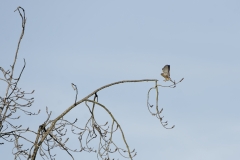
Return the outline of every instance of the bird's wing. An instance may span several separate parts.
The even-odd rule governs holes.
[[[165,65],[162,69],[164,75],[169,76],[170,76],[170,65]]]

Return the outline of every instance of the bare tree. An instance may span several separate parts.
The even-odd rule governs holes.
[[[52,120],[51,113],[53,113],[46,108],[47,117],[38,128],[38,131],[34,131],[29,128],[25,128],[21,125],[16,125],[15,120],[21,118],[20,116],[16,117],[16,113],[21,112],[25,113],[25,115],[33,115],[37,116],[40,112],[40,110],[36,113],[28,111],[28,108],[32,106],[35,98],[27,98],[34,93],[34,91],[28,92],[23,91],[18,85],[26,65],[25,58],[24,61],[24,65],[19,75],[14,79],[14,70],[21,42],[24,35],[26,22],[25,12],[22,7],[18,7],[16,10],[19,14],[22,20],[22,31],[18,43],[13,63],[10,69],[6,70],[1,67],[2,77],[0,77],[1,82],[5,83],[7,87],[6,88],[5,97],[0,97],[0,146],[2,146],[6,143],[13,143],[13,151],[14,159],[19,159],[24,158],[30,160],[36,160],[37,155],[45,159],[55,159],[55,154],[53,154],[55,148],[59,148],[63,150],[73,159],[74,159],[72,152],[80,152],[84,151],[91,152],[96,152],[98,159],[102,159],[109,160],[113,153],[117,152],[124,157],[132,159],[136,154],[135,150],[131,150],[127,142],[123,131],[120,125],[114,116],[105,105],[100,103],[98,100],[98,92],[106,88],[123,83],[153,82],[154,86],[150,88],[147,94],[147,106],[150,113],[158,119],[163,127],[167,129],[171,129],[175,126],[168,127],[168,122],[163,120],[163,116],[161,116],[163,109],[159,110],[158,103],[158,91],[159,87],[169,87],[173,88],[184,79],[182,79],[178,82],[173,81],[168,77],[172,83],[170,86],[164,86],[159,84],[157,79],[125,80],[112,83],[99,88],[80,100],[78,100],[78,92],[77,85],[72,83],[72,87],[76,93],[74,103],[70,106],[61,114]],[[89,118],[86,120],[86,124],[82,127],[78,126],[77,123],[78,119],[72,122],[71,122],[64,117],[74,108],[81,104],[85,104],[90,114]],[[111,121],[104,124],[100,124],[95,117],[97,113],[95,111],[95,107],[102,107],[109,116]],[[120,131],[125,148],[120,148],[114,141],[112,137],[116,131]],[[80,145],[78,149],[71,148],[67,143],[69,139],[69,134],[74,134]],[[149,101],[149,95],[152,90],[156,90],[156,98],[155,105],[151,105]],[[98,140],[98,148],[96,151],[89,143],[95,139]],[[28,138],[27,134],[33,134],[36,140]],[[156,111],[152,111],[154,107]]]

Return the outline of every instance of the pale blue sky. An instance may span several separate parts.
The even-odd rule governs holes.
[[[42,109],[43,113],[38,117],[27,117],[32,120],[22,118],[21,122],[29,126],[42,124],[41,118],[45,117],[44,112],[45,105],[52,109],[54,118],[74,102],[74,92],[70,85],[72,82],[79,87],[79,99],[83,98],[97,88],[109,83],[122,80],[153,78],[159,79],[161,84],[166,84],[160,75],[162,67],[166,64],[171,64],[171,78],[177,80],[183,77],[186,79],[174,89],[160,88],[160,107],[164,108],[163,114],[171,125],[177,125],[173,130],[165,130],[156,119],[149,114],[146,104],[147,92],[155,83],[122,84],[99,92],[99,99],[116,117],[124,130],[131,149],[136,149],[138,154],[134,159],[139,160],[153,159],[176,160],[216,160],[240,160],[240,100],[239,96],[240,88],[238,84],[240,80],[240,0],[169,0],[165,1],[153,0],[129,0],[113,1],[107,0],[95,1],[24,1],[20,0],[8,1],[0,1],[0,66],[7,68],[12,62],[21,29],[21,22],[18,13],[13,12],[18,6],[22,6],[26,11],[27,21],[25,34],[20,51],[17,65],[19,69],[23,64],[22,58],[26,59],[27,65],[20,83],[21,87],[26,90],[36,89],[33,110]],[[82,106],[70,113],[69,117],[76,117],[84,121],[87,117],[81,109]],[[0,146],[0,153],[4,153],[4,159],[11,159],[11,145],[6,147]],[[96,154],[81,153],[74,156],[80,159],[96,159]],[[59,159],[68,158],[67,153],[56,151]],[[105,115],[99,109],[99,119],[104,121]],[[4,94],[5,86],[1,83],[0,95]],[[121,144],[120,138],[116,137],[116,141]]]

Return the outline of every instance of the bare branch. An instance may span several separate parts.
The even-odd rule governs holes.
[[[5,142],[9,142],[13,144],[12,154],[14,155],[15,159],[21,159],[21,157],[30,160],[35,160],[38,153],[43,159],[55,159],[56,154],[52,153],[54,148],[59,148],[63,150],[73,159],[74,159],[73,155],[69,152],[80,152],[84,151],[89,152],[97,152],[97,158],[110,160],[110,154],[118,152],[123,157],[131,159],[137,154],[135,150],[131,151],[121,126],[105,105],[100,103],[98,98],[99,98],[97,93],[104,89],[120,84],[125,83],[150,82],[155,82],[154,87],[150,88],[147,95],[147,103],[148,109],[151,114],[159,119],[162,126],[167,129],[172,129],[174,126],[170,128],[167,127],[169,121],[163,121],[163,116],[161,116],[163,109],[159,110],[158,106],[159,96],[159,87],[166,87],[175,88],[177,84],[181,82],[183,78],[177,83],[168,76],[168,80],[173,83],[169,86],[159,85],[157,79],[125,80],[108,84],[97,89],[85,97],[78,101],[78,90],[77,85],[71,83],[72,87],[76,91],[74,103],[54,119],[51,119],[52,111],[48,111],[48,107],[46,107],[46,118],[38,128],[38,132],[23,127],[22,125],[16,124],[14,120],[22,118],[15,113],[22,112],[26,115],[39,115],[40,110],[36,113],[28,111],[28,108],[32,106],[35,98],[28,98],[28,94],[33,94],[34,90],[28,93],[21,89],[18,85],[26,65],[26,62],[24,58],[24,64],[21,71],[18,76],[14,78],[15,67],[22,39],[24,35],[26,22],[25,11],[22,7],[18,7],[15,11],[17,10],[22,20],[22,31],[18,43],[13,63],[10,70],[5,70],[0,66],[0,72],[3,76],[0,80],[7,84],[5,97],[0,97],[0,139]],[[71,121],[64,118],[64,116],[77,106],[83,103],[84,102],[89,112],[89,117],[82,128],[78,126],[77,118]],[[96,118],[95,108],[99,106],[102,107],[109,116],[110,120],[103,123],[99,123]],[[113,141],[113,134],[118,131],[121,133],[122,139],[125,145],[125,148],[121,148]],[[70,133],[77,137],[80,148],[76,149],[68,145],[69,137],[69,129]],[[154,105],[151,105],[149,101],[150,92],[155,89],[156,90],[155,111],[151,111]],[[98,149],[92,148],[90,142],[99,140]],[[33,135],[35,139],[31,140],[29,135]],[[26,141],[29,146],[25,145]],[[93,96],[93,100],[89,99]],[[0,143],[1,146],[5,143]]]

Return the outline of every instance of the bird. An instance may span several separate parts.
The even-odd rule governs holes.
[[[162,69],[163,73],[161,73],[161,77],[162,76],[166,79],[164,80],[165,82],[171,80],[170,75],[170,65],[165,65]]]

